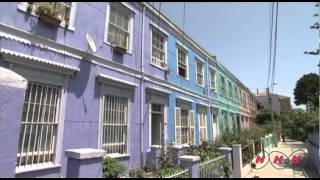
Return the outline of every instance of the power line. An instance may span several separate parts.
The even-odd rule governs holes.
[[[275,32],[274,47],[273,62],[273,67],[272,71],[273,69],[272,80],[272,92],[273,94],[274,83],[275,73],[276,61],[276,57],[277,41],[277,36],[278,20],[278,3],[277,1],[276,8],[276,16],[275,21],[276,19],[275,26]]]
[[[271,7],[270,11],[271,15],[270,14],[271,18],[271,22],[269,18],[270,28],[270,34],[269,49],[269,57],[268,72],[267,83],[266,87],[269,87],[270,75],[271,63],[272,59],[271,61],[272,57],[272,44],[273,40],[272,42],[273,38],[273,22],[274,6],[274,1],[269,7],[269,8]]]

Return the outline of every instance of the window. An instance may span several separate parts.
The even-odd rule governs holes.
[[[167,36],[165,35],[157,29],[153,27],[152,28],[152,58],[151,60],[152,64],[153,64],[162,68],[164,68],[166,63],[166,42]]]
[[[128,114],[128,102],[129,102],[128,98],[110,95],[105,95],[104,98],[103,118],[103,122],[102,127],[103,127],[102,144],[102,149],[106,151],[106,154],[116,153],[125,154],[127,153],[127,148]]]
[[[30,12],[30,13],[35,15],[37,11],[37,10],[41,5],[45,5],[48,4],[53,5],[53,6],[57,12],[57,18],[61,20],[61,25],[68,25],[70,24],[71,16],[70,18],[71,12],[71,2],[21,2],[18,4],[27,8],[24,9]],[[72,20],[73,22],[73,19]]]
[[[194,113],[192,110],[185,108],[181,107],[177,107],[175,113],[175,118],[176,124],[175,122],[176,132],[176,143],[179,144],[194,144]]]
[[[204,75],[204,64],[198,60],[196,62],[197,73],[196,71],[197,77],[197,84],[201,86],[205,85],[204,84],[204,77],[203,79]]]
[[[231,98],[232,98],[233,94],[232,96],[232,84],[229,80],[228,82],[228,86],[229,84],[228,89],[228,97]]]
[[[177,52],[178,68],[178,75],[186,79],[188,79],[188,58],[187,51],[183,49],[181,48],[183,47],[177,47]]]
[[[210,78],[211,76],[210,81],[210,88],[211,90],[215,90],[216,86],[215,76],[216,74],[215,70],[212,70],[211,68],[210,73]]]
[[[238,94],[237,93],[238,91],[236,86],[234,86],[234,100],[237,101],[238,101]]]
[[[163,140],[163,105],[157,104],[151,104],[151,145],[160,145],[164,143]]]
[[[212,124],[213,128],[211,129],[213,129],[212,133],[216,135],[214,136],[213,134],[212,137],[217,138],[219,135],[219,131],[217,123],[217,116],[216,112],[212,111],[211,115],[212,117]]]
[[[222,76],[220,76],[221,80],[220,91],[221,91],[221,95],[224,96],[226,95],[225,82],[225,78]]]
[[[207,126],[206,119],[206,115],[205,111],[200,111],[199,114],[200,130],[200,141],[203,142],[201,141],[206,141],[207,139],[207,131],[206,124]]]
[[[62,87],[41,83],[30,81],[26,91],[21,124],[20,134],[17,158],[17,162],[16,166],[19,167],[36,164],[47,163],[55,163],[55,152],[57,139],[58,129],[58,116],[60,104],[60,100]]]
[[[124,6],[119,3],[110,3],[110,7],[108,23],[107,42],[114,46],[120,47],[125,49],[129,49],[129,44],[130,34],[131,28],[130,30],[131,22],[131,12],[124,7]]]

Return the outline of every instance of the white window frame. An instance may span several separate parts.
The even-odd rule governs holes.
[[[210,74],[209,72],[210,76],[210,90],[213,90],[211,91],[216,92],[217,86],[217,82],[216,84],[217,81],[216,80],[217,74],[215,69],[211,68],[209,68]],[[211,83],[213,79],[215,85],[216,86],[212,87],[212,83]],[[212,76],[211,72],[215,73],[214,74],[214,78],[212,78]]]
[[[150,23],[150,54],[150,64],[163,70],[168,70],[166,69],[168,65],[167,58],[168,55],[166,54],[168,53],[167,48],[168,37],[168,33],[163,30],[159,27],[159,28],[155,25],[152,23]],[[152,62],[153,52],[152,48],[153,44],[152,45],[153,41],[153,34],[152,30],[154,29],[160,33],[157,33],[165,39],[164,44],[164,67],[158,66],[160,65],[155,64]]]
[[[175,116],[174,118],[175,140],[174,140],[177,145],[188,145],[188,144],[191,140],[191,138],[192,138],[192,143],[194,146],[195,142],[195,138],[196,134],[195,133],[195,123],[194,114],[194,110],[190,109],[186,111],[188,111],[188,129],[189,127],[187,139],[188,142],[183,144],[180,142],[182,141],[181,137],[181,108],[179,107],[175,107],[174,116]],[[179,117],[180,125],[180,126],[177,126],[177,118],[176,120],[177,115],[177,113],[176,115],[177,109],[180,113]],[[178,143],[177,139],[177,129],[180,128],[180,139]],[[193,129],[193,137],[190,137],[190,135],[189,134],[191,129]],[[193,118],[193,124],[191,123],[192,119],[190,118]],[[193,113],[193,117],[191,116]],[[185,108],[184,110],[186,110]]]
[[[205,63],[198,58],[196,56],[195,60],[196,78],[196,84],[201,87],[204,87],[205,85],[205,78],[204,73],[205,75],[204,69]],[[202,66],[202,84],[199,84],[198,81],[198,64],[196,63],[200,63]]]
[[[201,129],[204,129],[205,133],[205,141],[208,141],[208,135],[207,120],[207,112],[206,108],[200,108],[198,112],[198,116],[199,128],[199,142],[201,145]],[[204,111],[204,119],[205,117],[204,122],[205,122],[204,126],[201,126],[201,115]]]
[[[128,46],[128,51],[125,53],[132,54],[133,44],[134,20],[135,12],[128,4],[128,3],[110,2],[107,3],[106,12],[105,26],[104,33],[104,42],[110,46],[112,47],[112,44],[107,41],[108,35],[109,25],[110,7],[110,3],[113,3],[113,6],[116,6],[116,8],[120,8],[128,11],[125,13],[128,13],[130,17],[129,28],[130,28],[129,31],[130,34],[128,40],[129,41]]]
[[[216,111],[212,109],[211,110],[211,117],[210,117],[212,125],[212,137],[214,141],[219,135],[219,126],[218,121],[219,123],[218,118],[218,110]],[[214,128],[213,124],[216,123],[216,127]],[[215,116],[215,120],[214,121],[213,116]]]
[[[125,156],[130,156],[130,132],[131,124],[130,126],[131,120],[131,110],[132,102],[131,98],[132,90],[130,89],[123,88],[120,86],[116,86],[113,84],[114,82],[107,83],[101,81],[100,94],[100,106],[99,121],[98,140],[98,149],[102,149],[102,145],[103,137],[102,138],[103,131],[102,122],[103,124],[104,106],[104,99],[106,94],[113,96],[117,96],[127,98],[128,100],[127,120],[127,137],[126,141],[127,143],[126,148],[127,146],[126,152],[128,153],[122,154],[116,153],[106,154],[106,156],[116,157]]]
[[[62,146],[64,127],[65,112],[67,92],[69,77],[70,76],[48,71],[41,70],[39,66],[35,69],[26,67],[22,65],[10,64],[9,67],[12,70],[18,73],[24,77],[29,81],[31,81],[48,84],[61,87],[60,92],[61,93],[60,98],[59,110],[56,115],[57,117],[58,127],[55,148],[55,152],[53,152],[55,155],[53,163],[44,163],[35,165],[31,165],[19,167],[16,167],[15,172],[17,174],[28,172],[36,171],[37,170],[51,168],[60,167],[62,163],[61,161],[62,151]]]
[[[65,24],[60,24],[60,26],[66,28],[71,31],[75,31],[75,21],[77,9],[77,2],[72,2],[71,4],[69,18],[69,22],[67,27]],[[24,11],[22,12],[27,12],[28,2],[19,2],[17,6],[19,10]],[[34,14],[30,14],[37,17],[39,16],[35,14]]]
[[[186,80],[189,80],[189,50],[180,43],[177,42],[176,45],[176,58],[177,72],[177,76],[182,78]],[[184,51],[186,55],[185,59],[186,61],[186,77],[180,76],[179,73],[179,67],[178,52],[179,50]]]

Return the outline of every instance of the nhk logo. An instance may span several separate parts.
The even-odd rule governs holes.
[[[303,166],[304,164],[304,160],[306,156],[306,153],[301,149],[300,149],[293,152],[288,156],[285,154],[279,151],[272,151],[268,153],[266,151],[264,155],[262,153],[257,156],[254,161],[255,162],[252,163],[256,165],[252,167],[255,169],[261,169],[267,165],[270,162],[273,167],[280,170],[290,165],[293,166]]]

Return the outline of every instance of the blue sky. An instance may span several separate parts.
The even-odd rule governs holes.
[[[267,81],[269,50],[270,18],[270,3],[256,3],[246,2],[242,3],[214,2],[187,2],[184,30],[190,36],[204,48],[209,52],[217,56],[217,59],[247,86],[252,92],[256,92],[257,87],[261,91],[265,90]],[[303,75],[311,72],[318,73],[317,65],[318,61],[317,57],[303,54],[304,51],[313,51],[319,46],[318,41],[318,31],[308,28],[317,21],[317,18],[312,16],[318,11],[314,3],[310,2],[303,3],[299,2],[283,2],[279,3],[278,26],[278,35],[275,80],[277,84],[274,88],[274,92],[291,97],[291,103],[295,108],[293,91],[297,80]],[[167,16],[181,28],[183,24],[183,11],[184,3],[180,2],[161,2],[161,12]],[[154,6],[159,10],[159,3],[154,3]]]

